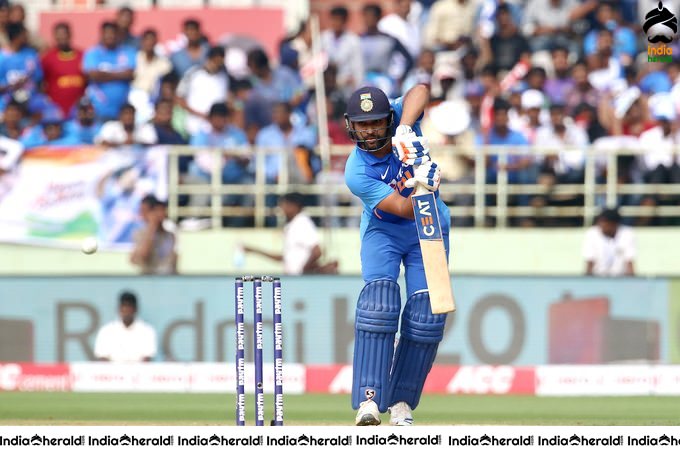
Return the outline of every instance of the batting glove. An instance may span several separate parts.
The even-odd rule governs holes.
[[[414,176],[406,181],[404,183],[407,188],[412,188],[419,184],[423,185],[426,188],[431,191],[436,191],[440,185],[441,173],[440,167],[434,161],[428,161],[414,168]]]
[[[398,137],[400,136],[415,135],[415,134],[410,126],[406,125],[400,125],[396,128],[395,132],[395,136]]]
[[[420,165],[430,160],[429,153],[429,147],[428,140],[424,137],[417,136],[408,125],[400,125],[396,130],[395,135],[392,139],[392,148],[394,153],[399,159],[403,163],[407,165]]]

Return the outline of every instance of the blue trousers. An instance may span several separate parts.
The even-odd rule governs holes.
[[[400,273],[400,265],[404,263],[407,298],[417,291],[427,288],[420,247],[416,228],[413,223],[398,224],[386,223],[373,218],[366,229],[362,239],[361,250],[362,276],[366,283],[380,279],[397,281]],[[448,222],[442,224],[442,229],[447,257],[449,253],[449,233]]]

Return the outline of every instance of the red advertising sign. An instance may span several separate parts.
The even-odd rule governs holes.
[[[71,391],[71,381],[69,367],[67,364],[58,364],[50,365],[18,363],[0,363],[0,391]]]
[[[136,11],[132,32],[138,34],[147,28],[157,29],[160,43],[173,40],[181,33],[182,23],[189,18],[198,20],[205,35],[213,42],[217,42],[220,38],[230,35],[241,35],[256,39],[261,43],[270,56],[278,55],[278,44],[285,34],[283,12],[280,8],[261,8],[212,8],[190,9],[149,9]],[[72,23],[73,45],[83,50],[96,44],[99,39],[101,22],[115,18],[115,10],[99,9],[95,11],[70,11],[66,10],[43,12],[40,16],[39,33],[47,42],[52,43],[52,28],[57,22]]]

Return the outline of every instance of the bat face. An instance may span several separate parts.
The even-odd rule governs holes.
[[[418,184],[415,195],[411,198],[414,210],[415,223],[418,233],[423,261],[430,298],[432,313],[437,314],[446,313],[455,311],[455,303],[451,287],[448,266],[439,217],[434,194]]]
[[[412,202],[414,209],[416,225],[418,230],[419,240],[442,240],[442,235],[438,212],[436,205],[435,194],[428,191],[427,193],[412,196]]]

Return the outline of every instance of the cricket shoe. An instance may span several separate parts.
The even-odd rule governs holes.
[[[355,418],[355,422],[356,426],[363,426],[378,425],[381,423],[380,414],[377,404],[372,400],[368,400],[361,403],[357,414]]]
[[[396,426],[409,426],[413,425],[413,421],[411,409],[407,403],[403,402],[398,402],[389,408],[388,410],[390,414],[390,424]]]

